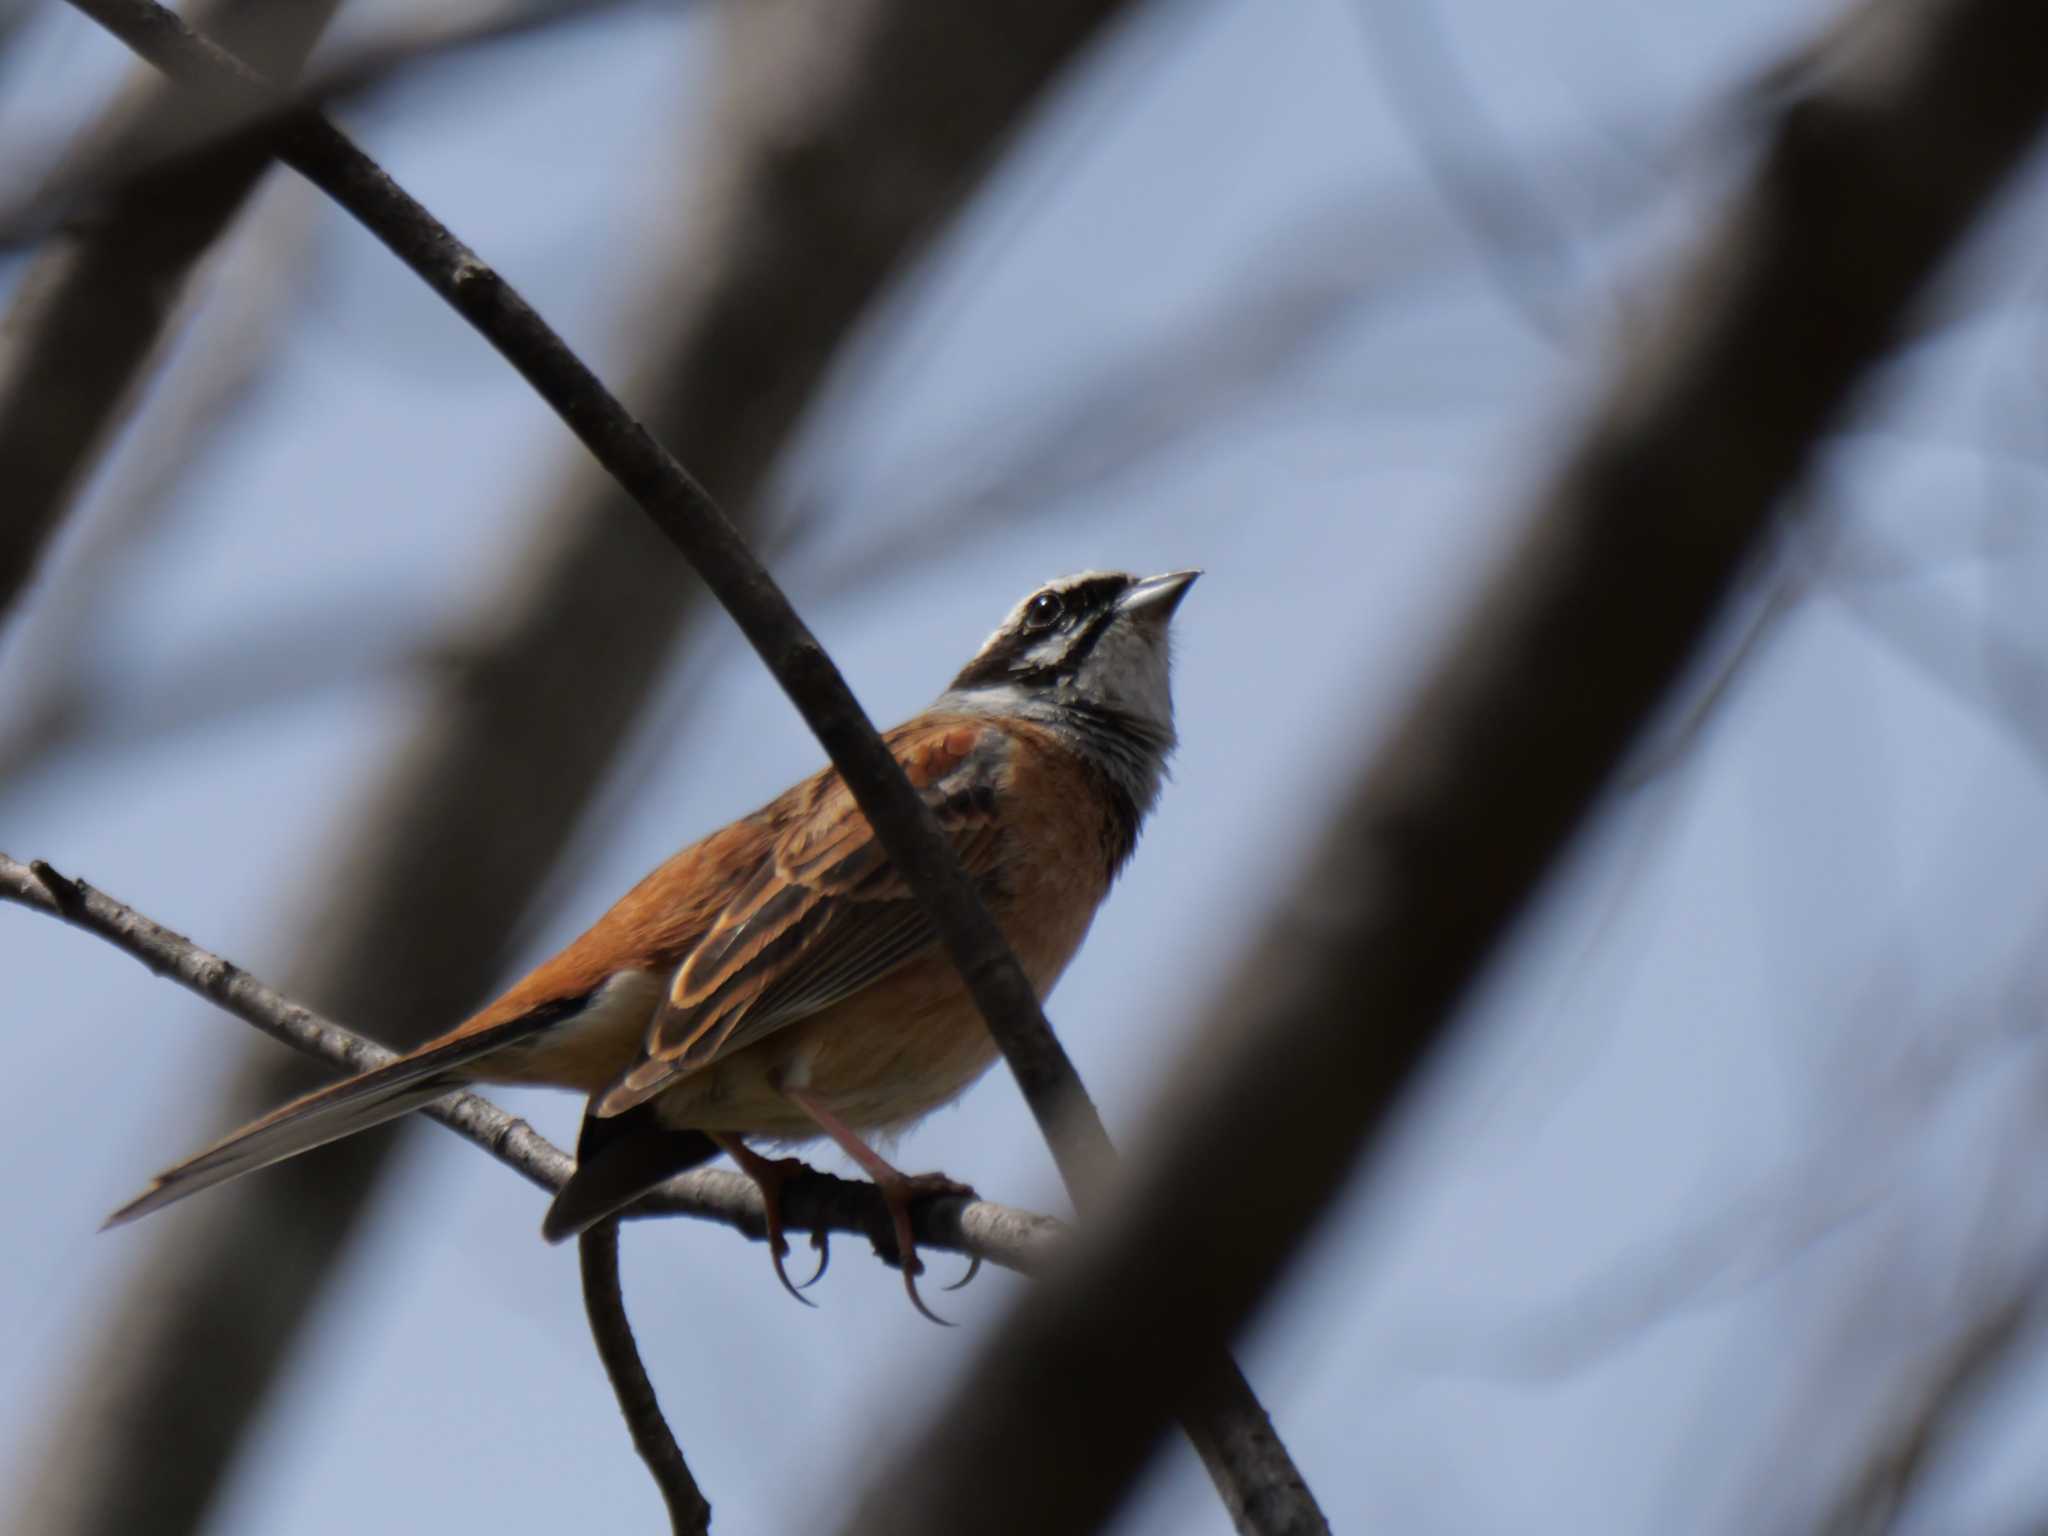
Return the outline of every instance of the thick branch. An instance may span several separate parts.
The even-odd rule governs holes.
[[[240,968],[82,881],[67,879],[39,861],[26,865],[0,853],[0,899],[43,912],[105,940],[124,953],[282,1043],[355,1074],[395,1060],[392,1052],[285,996]],[[919,1246],[954,1251],[1027,1274],[1040,1271],[1066,1235],[1063,1225],[1051,1217],[980,1201],[929,1200],[913,1208]],[[463,1091],[423,1111],[545,1191],[558,1191],[574,1170],[573,1159],[526,1123],[476,1094]],[[674,1178],[632,1208],[633,1218],[686,1215],[723,1223],[757,1240],[765,1240],[764,1210],[753,1182],[726,1170],[702,1170]],[[814,1172],[788,1185],[784,1207],[791,1228],[875,1237],[889,1232],[887,1212],[872,1184]]]
[[[851,1529],[865,1536],[1090,1530],[1112,1511],[1194,1378],[1191,1366],[1243,1326],[1408,1089],[1468,988],[1697,646],[1818,437],[1846,406],[1857,379],[1890,345],[1934,268],[2031,143],[2048,108],[2048,35],[2031,0],[1885,0],[1882,35],[1788,114],[1748,188],[1687,275],[1663,321],[1613,378],[1592,424],[1453,646],[1322,840],[1313,865],[1228,988],[1113,1211],[1088,1227],[1074,1257],[1031,1293],[917,1442],[883,1471]],[[1186,1220],[1195,1200],[1237,1212],[1233,1225],[1198,1230]]]

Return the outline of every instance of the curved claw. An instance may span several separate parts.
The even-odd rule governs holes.
[[[974,1280],[982,1267],[983,1261],[980,1255],[972,1255],[970,1264],[965,1274],[958,1280],[941,1288],[945,1291],[950,1292],[962,1290]]]
[[[755,1184],[762,1197],[765,1233],[775,1274],[785,1291],[805,1306],[815,1308],[817,1304],[803,1294],[787,1275],[784,1262],[790,1251],[782,1221],[782,1191],[785,1184],[805,1171],[804,1165],[792,1159],[769,1160],[751,1151],[737,1138],[714,1134],[713,1139]],[[817,1273],[806,1285],[813,1283],[823,1272],[822,1262]],[[813,1234],[814,1245],[820,1234]]]
[[[828,1234],[825,1229],[820,1228],[811,1234],[810,1244],[818,1252],[818,1261],[813,1275],[799,1286],[798,1290],[807,1290],[823,1278],[829,1265],[831,1254]]]
[[[784,1259],[789,1250],[786,1241],[782,1240],[778,1231],[770,1240],[771,1263],[777,1278],[785,1290],[796,1300],[807,1307],[816,1308],[818,1303],[803,1294],[801,1289],[791,1281],[784,1267]]]
[[[924,1303],[917,1289],[916,1277],[924,1271],[924,1264],[918,1255],[913,1234],[910,1208],[912,1200],[922,1193],[919,1180],[905,1179],[899,1175],[895,1182],[882,1186],[883,1197],[892,1222],[898,1260],[902,1270],[906,1292],[915,1310],[931,1322],[948,1328],[955,1325],[931,1311]]]
[[[944,1327],[953,1327],[955,1324],[931,1311],[922,1300],[917,1289],[915,1277],[916,1269],[922,1269],[913,1256],[910,1262],[903,1269],[906,1292],[915,1310],[931,1322]]]

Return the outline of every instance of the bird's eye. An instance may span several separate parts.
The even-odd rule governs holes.
[[[1045,591],[1034,596],[1026,606],[1024,614],[1024,627],[1030,630],[1042,630],[1050,627],[1062,617],[1065,611],[1064,600],[1057,592]]]

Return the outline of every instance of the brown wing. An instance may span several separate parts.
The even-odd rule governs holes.
[[[842,781],[828,771],[795,793],[764,857],[676,971],[668,996],[649,1027],[643,1056],[596,1105],[598,1115],[614,1115],[653,1096],[670,1082],[854,994],[923,952],[936,941],[931,923],[893,868]],[[1008,743],[992,726],[954,721],[915,725],[890,733],[889,744],[987,896],[999,896],[1004,839],[995,794]]]

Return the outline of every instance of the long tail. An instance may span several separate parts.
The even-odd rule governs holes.
[[[208,1188],[392,1120],[458,1090],[471,1080],[465,1068],[549,1021],[529,1015],[419,1050],[372,1071],[335,1083],[285,1105],[157,1176],[143,1193],[109,1215],[101,1230],[132,1221]]]

